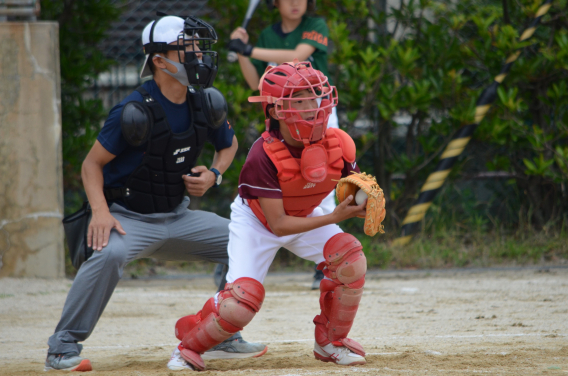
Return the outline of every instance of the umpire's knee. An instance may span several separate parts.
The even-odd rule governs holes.
[[[124,242],[120,241],[120,239],[116,239],[115,237],[111,237],[107,245],[100,251],[94,251],[92,257],[86,262],[97,263],[104,263],[104,268],[115,268],[119,269],[123,268],[127,261],[128,252],[125,246]]]

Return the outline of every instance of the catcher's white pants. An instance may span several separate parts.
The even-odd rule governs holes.
[[[322,202],[319,206],[323,211],[324,214],[329,214],[334,211],[336,206],[335,197],[335,190],[333,190]],[[338,119],[336,109],[336,107],[333,107],[332,112],[328,121],[328,128],[338,128]]]
[[[243,277],[253,278],[262,283],[277,252],[281,247],[285,248],[296,255],[319,264],[324,261],[323,250],[325,244],[332,236],[344,232],[335,224],[325,226],[303,233],[279,237],[267,230],[254,214],[246,202],[237,196],[231,206],[231,221],[229,225],[229,242],[228,246],[229,262],[229,270],[226,278],[228,283],[232,283],[237,279]],[[322,209],[318,207],[307,217],[323,216]]]

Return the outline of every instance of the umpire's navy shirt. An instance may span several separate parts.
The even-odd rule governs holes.
[[[105,149],[116,157],[103,168],[104,188],[112,188],[124,186],[128,177],[141,163],[147,147],[147,143],[137,147],[130,146],[123,137],[120,122],[120,117],[124,104],[133,101],[143,102],[143,97],[139,92],[134,91],[110,111],[107,119],[97,138]],[[180,133],[186,131],[189,127],[191,119],[187,103],[177,104],[171,102],[163,95],[153,79],[144,83],[142,87],[157,101],[161,104],[166,115],[168,123],[174,133]],[[216,151],[231,147],[235,130],[226,122],[223,126],[216,130],[208,129],[207,140],[214,145]]]

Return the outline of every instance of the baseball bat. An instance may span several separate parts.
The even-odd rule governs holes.
[[[250,0],[248,6],[247,12],[246,13],[245,18],[241,26],[242,28],[246,29],[249,23],[256,8],[260,2],[260,0]],[[238,56],[236,52],[230,51],[227,57],[227,60],[232,63],[238,60]]]

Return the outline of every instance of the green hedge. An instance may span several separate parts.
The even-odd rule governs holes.
[[[481,91],[499,71],[506,57],[520,46],[526,48],[499,90],[499,98],[481,124],[425,220],[426,230],[435,231],[449,223],[471,226],[481,222],[487,231],[499,228],[514,229],[531,226],[539,230],[562,226],[568,211],[568,31],[567,0],[556,0],[531,40],[518,44],[518,37],[538,9],[541,1],[519,0],[404,1],[402,7],[385,12],[380,1],[340,0],[319,0],[317,14],[325,18],[330,30],[330,72],[340,92],[340,125],[357,139],[359,164],[362,170],[375,174],[388,199],[387,239],[395,235],[408,208],[417,197],[420,187],[453,133],[472,120],[475,100]],[[98,132],[100,124],[106,114],[100,101],[83,99],[91,80],[112,64],[96,47],[111,23],[120,16],[120,8],[111,0],[81,2],[60,0],[42,3],[42,18],[60,21],[63,127],[64,177],[66,192],[81,192],[80,167]],[[237,192],[238,175],[249,148],[265,127],[259,106],[246,101],[251,94],[237,65],[226,62],[229,33],[242,22],[248,2],[227,0],[209,0],[208,6],[211,11],[205,18],[215,26],[219,36],[220,70],[215,84],[226,95],[230,108],[229,118],[237,133],[240,148],[232,167],[224,174],[224,185],[193,204],[228,216],[230,202]],[[249,27],[252,43],[263,28],[279,19],[277,10],[269,11],[262,1]],[[467,180],[482,171],[501,171],[509,174],[509,180]],[[360,231],[361,221],[352,219],[343,225],[353,231]],[[201,158],[208,164],[214,151],[209,146]],[[73,210],[77,201],[66,206],[67,211]]]

